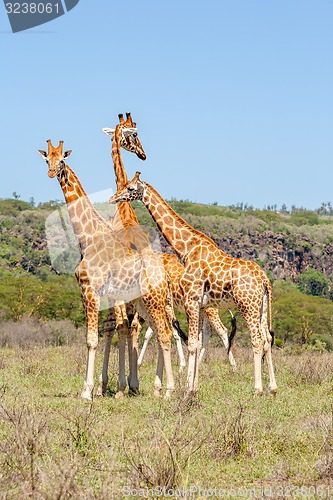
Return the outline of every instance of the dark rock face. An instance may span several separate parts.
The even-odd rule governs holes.
[[[274,279],[288,279],[295,281],[298,275],[305,271],[310,267],[325,274],[329,278],[333,278],[333,243],[326,244],[313,241],[307,238],[297,238],[293,235],[287,235],[283,233],[277,233],[267,230],[260,233],[250,235],[240,233],[236,236],[231,236],[215,234],[209,232],[205,233],[216,243],[219,248],[233,257],[256,261],[267,271],[270,271]],[[162,236],[161,236],[164,251],[172,251]]]

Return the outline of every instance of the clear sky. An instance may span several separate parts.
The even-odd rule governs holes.
[[[33,196],[37,202],[63,198],[57,180],[48,178],[46,165],[35,150],[46,148],[46,140],[51,138],[54,144],[63,138],[66,149],[74,150],[68,162],[78,175],[88,193],[114,187],[114,179],[110,154],[110,139],[101,132],[101,128],[116,126],[118,112],[131,111],[138,126],[138,133],[147,154],[146,163],[124,151],[123,158],[130,178],[136,170],[165,197],[226,205],[242,202],[261,208],[269,204],[316,208],[324,201],[333,201],[333,0],[94,0],[80,0],[79,4],[65,15],[45,25],[15,34],[11,32],[4,5],[0,2],[0,37],[1,77],[0,81],[1,167],[0,198],[11,197],[14,191],[26,200]]]

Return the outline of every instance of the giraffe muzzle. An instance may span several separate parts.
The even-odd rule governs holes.
[[[139,153],[137,153],[138,158],[144,161],[145,159],[146,161],[146,154],[141,152]]]
[[[50,168],[48,171],[48,175],[50,178],[54,178],[57,174],[57,171],[53,169],[51,170]]]

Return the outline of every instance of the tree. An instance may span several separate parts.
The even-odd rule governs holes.
[[[284,344],[288,341],[302,345],[313,343],[317,338],[325,343],[327,349],[332,349],[332,341],[333,327],[332,323],[333,307],[332,301],[325,298],[312,296],[301,292],[296,285],[290,282],[282,280],[275,282],[273,290],[273,326],[276,337],[282,340]]]
[[[297,284],[300,291],[307,294],[316,296],[329,297],[329,284],[328,280],[324,274],[311,268],[300,275],[297,280]]]

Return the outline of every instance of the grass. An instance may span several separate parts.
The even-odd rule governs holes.
[[[186,375],[176,376],[176,391],[171,400],[155,399],[152,394],[157,347],[151,345],[144,364],[140,370],[141,396],[116,400],[112,397],[96,398],[91,404],[81,400],[79,395],[82,388],[86,352],[82,345],[56,347],[0,349],[0,498],[83,499],[120,499],[130,495],[135,498],[153,498],[154,487],[165,488],[165,492],[193,492],[192,498],[206,498],[214,488],[226,490],[227,498],[240,488],[247,489],[248,494],[261,499],[263,490],[274,493],[273,498],[291,491],[310,493],[316,491],[328,499],[333,475],[333,359],[332,354],[306,351],[300,354],[288,354],[275,350],[274,357],[279,391],[276,397],[270,395],[267,388],[263,397],[253,397],[253,363],[250,349],[237,349],[238,370],[235,374],[230,371],[224,351],[218,347],[210,347],[201,368],[199,397],[195,400],[186,400],[183,389]],[[117,352],[114,347],[111,354],[110,393],[114,391],[116,383]],[[264,384],[268,387],[268,374],[264,369]],[[96,378],[102,361],[99,354]],[[174,352],[175,374],[177,356]]]

